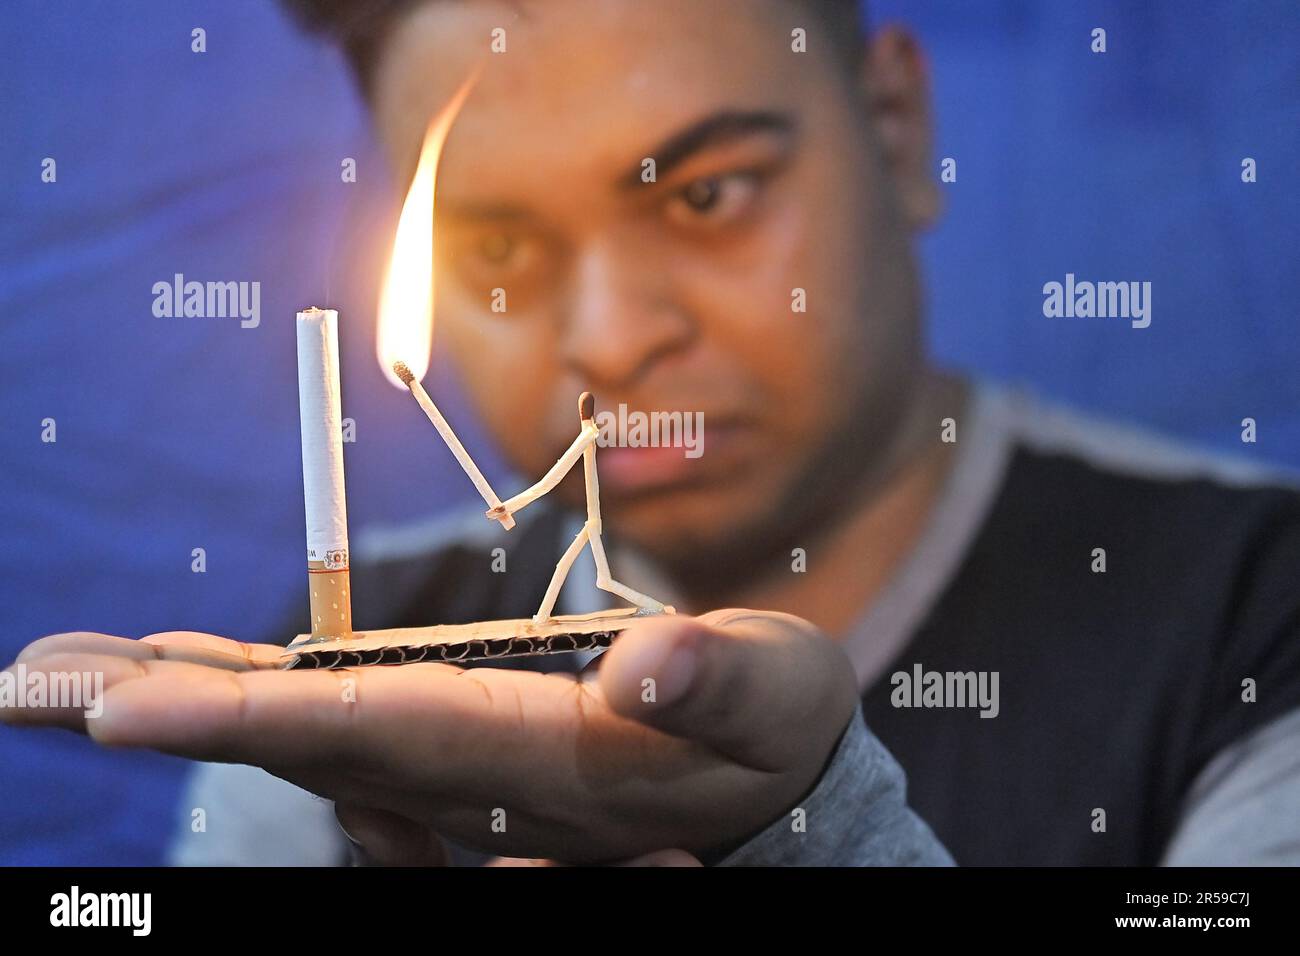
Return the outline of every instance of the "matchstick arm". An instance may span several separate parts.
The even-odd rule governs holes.
[[[576,464],[588,447],[595,443],[599,434],[598,428],[591,422],[586,422],[574,442],[550,470],[534,485],[503,503],[508,514],[515,514],[534,501],[550,492]]]
[[[460,465],[488,505],[491,512],[502,507],[502,503],[463,446],[440,411],[406,364],[400,361],[393,364],[393,371],[407,387],[429,420],[435,427]],[[509,512],[490,515],[508,531],[516,525]]]

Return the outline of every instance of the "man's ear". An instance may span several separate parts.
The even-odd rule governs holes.
[[[928,77],[924,58],[915,40],[903,28],[887,27],[875,33],[869,43],[863,69],[864,87],[885,161],[897,185],[902,209],[909,224],[917,231],[936,222],[942,207],[942,197],[932,167],[933,130]]]

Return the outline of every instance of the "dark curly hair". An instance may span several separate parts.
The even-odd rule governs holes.
[[[282,6],[308,31],[325,37],[343,48],[363,91],[369,95],[372,77],[388,32],[405,13],[426,2],[452,2],[452,0],[280,0]],[[826,28],[839,56],[850,69],[856,69],[864,48],[863,0],[788,0],[802,6],[819,19]]]

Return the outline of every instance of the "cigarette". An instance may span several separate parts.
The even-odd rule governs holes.
[[[311,612],[311,633],[313,637],[337,637],[351,635],[350,582],[341,421],[337,320],[337,311],[311,308],[296,314],[297,352],[307,549],[307,565]]]
[[[500,507],[502,502],[488,483],[422,385],[417,381],[407,365],[400,361],[393,364],[393,371],[407,386],[411,393],[444,440],[463,469],[490,508]],[[498,520],[507,531],[515,526],[515,521],[509,514]]]

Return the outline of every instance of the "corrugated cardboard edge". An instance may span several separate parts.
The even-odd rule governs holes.
[[[521,656],[603,649],[611,644],[615,636],[639,617],[650,616],[633,608],[595,614],[559,616],[539,625],[527,619],[480,622],[462,625],[443,625],[421,628],[404,628],[355,633],[346,638],[324,639],[301,634],[282,654],[283,670],[405,664],[425,661],[457,663]]]

